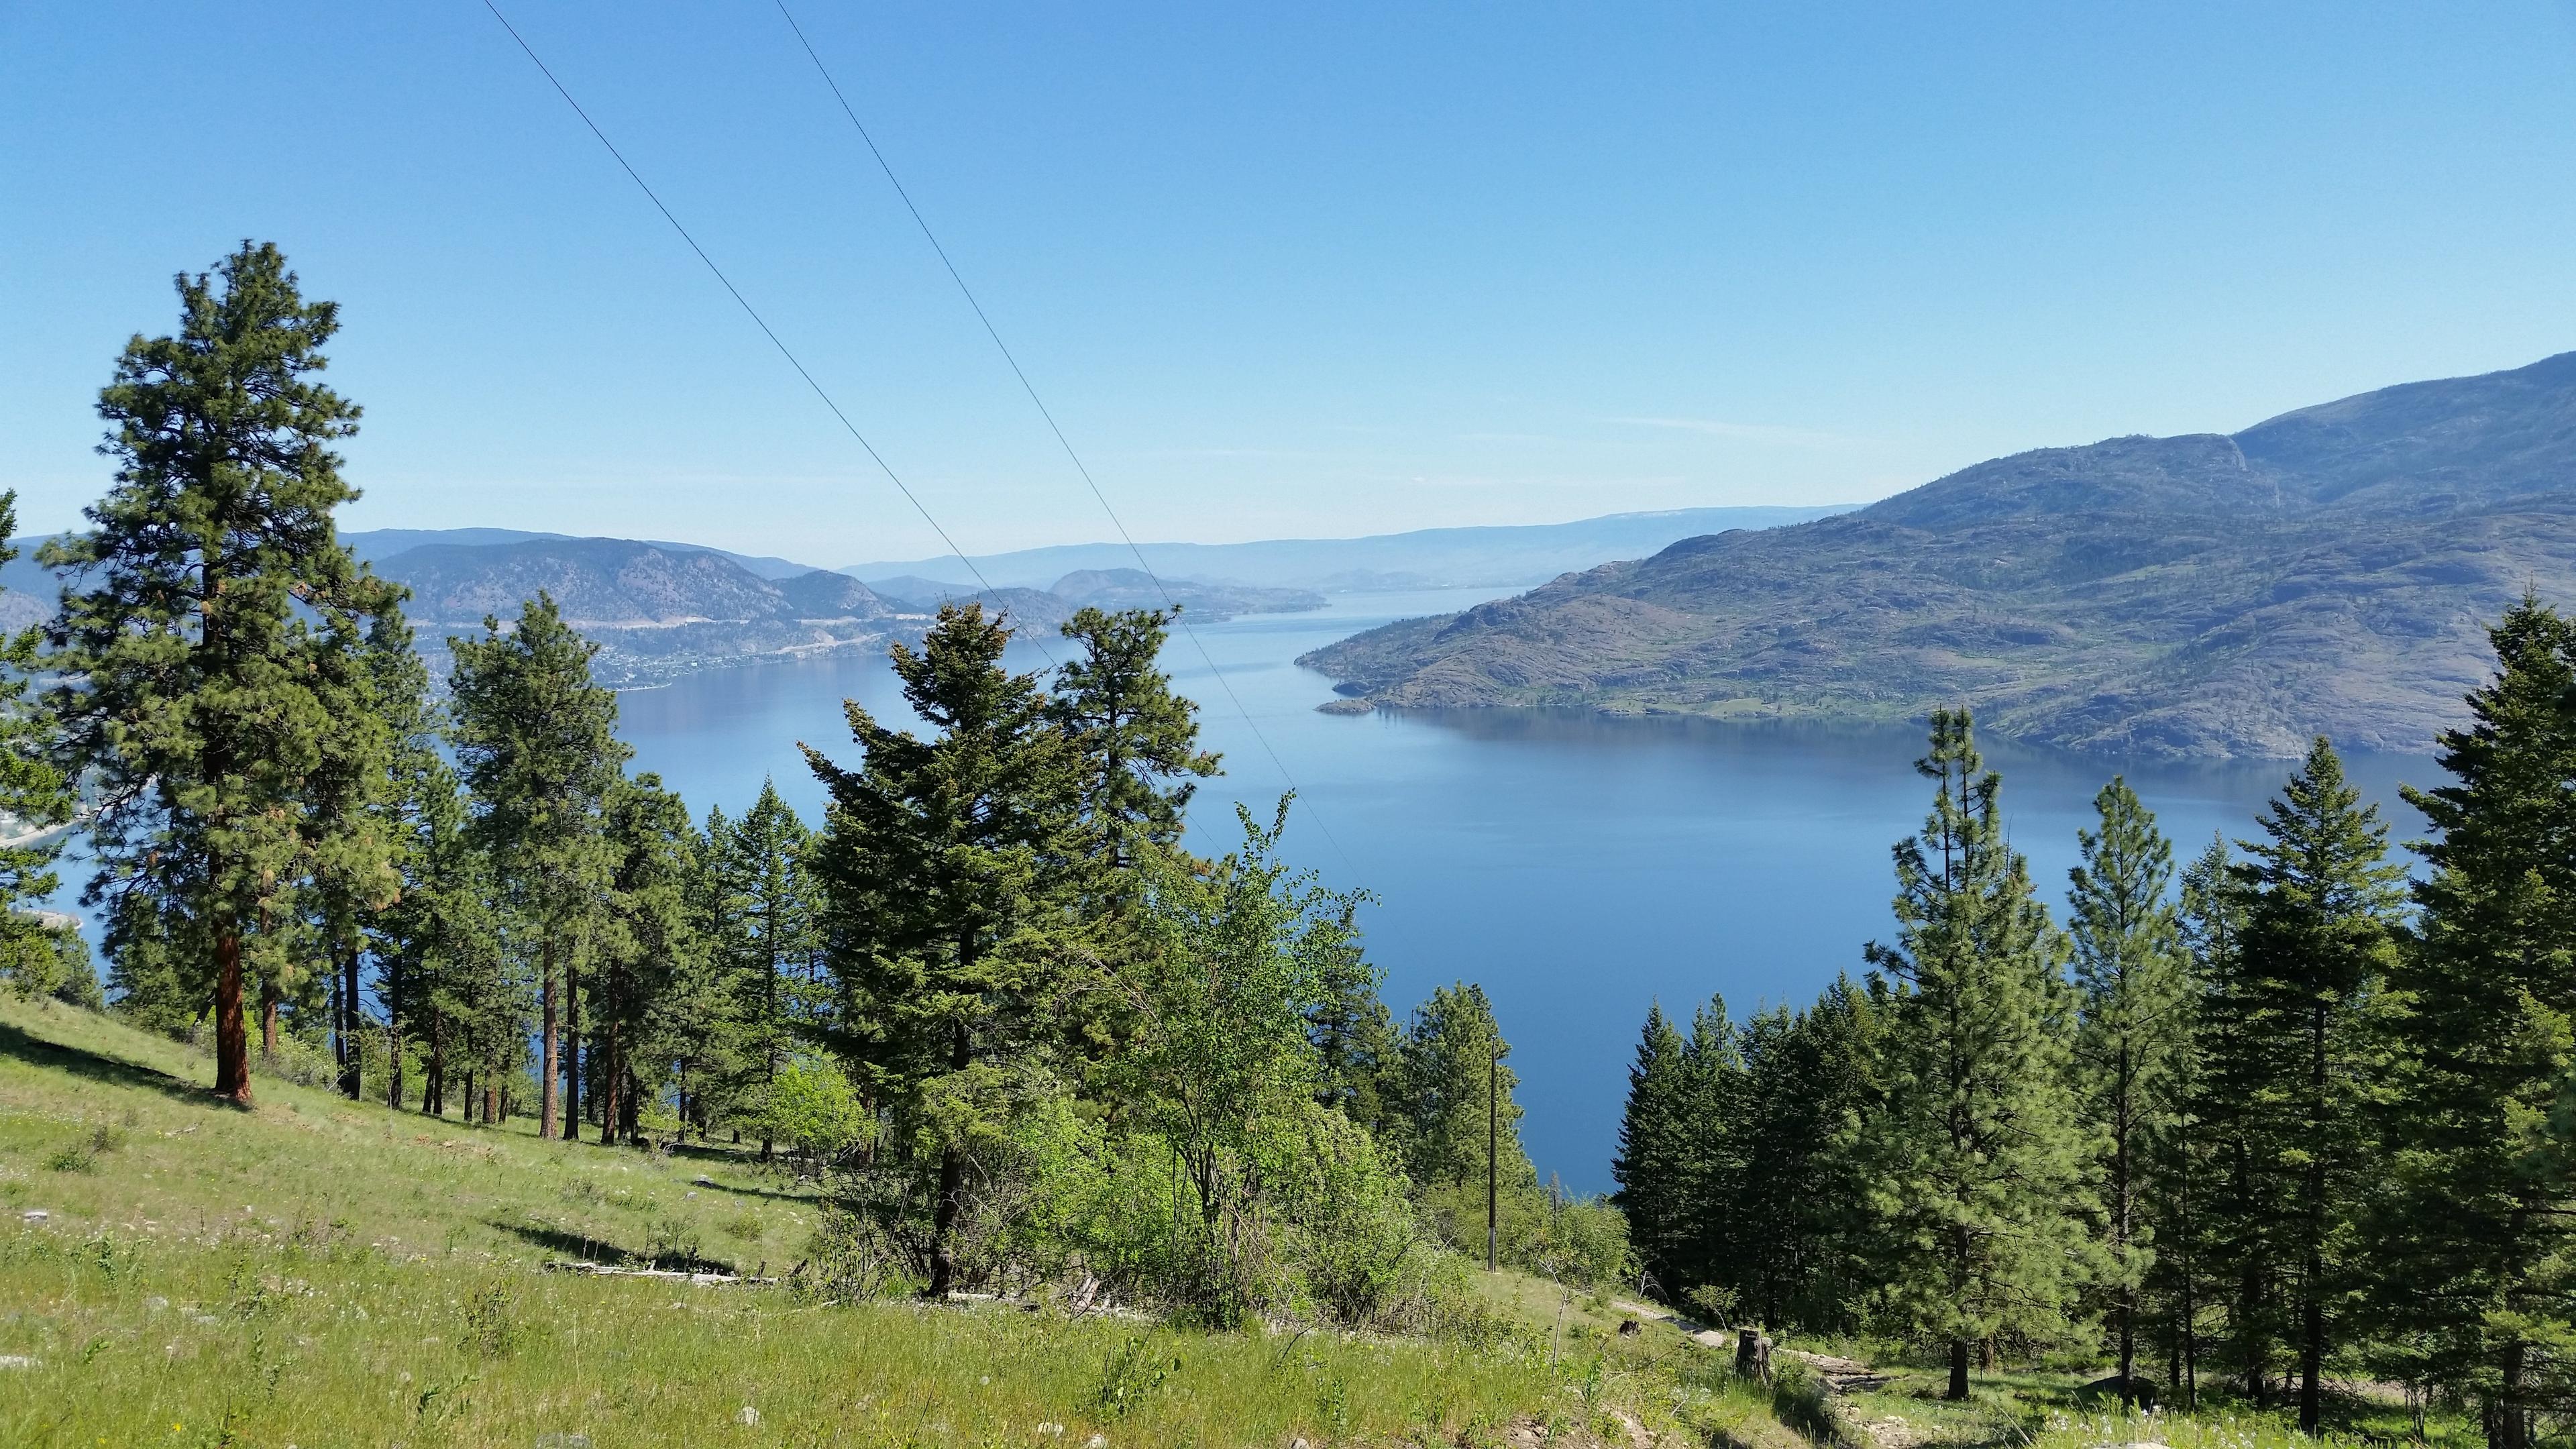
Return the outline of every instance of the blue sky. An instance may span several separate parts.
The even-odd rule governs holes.
[[[2574,18],[2558,5],[1754,6],[831,6],[808,0],[798,15],[1139,537],[1215,540],[1561,519],[1636,508],[1870,499],[1999,452],[2125,433],[2233,429],[2283,409],[2400,380],[2511,367],[2576,345]],[[106,480],[90,401],[127,335],[171,325],[169,279],[252,235],[281,243],[312,290],[344,304],[332,379],[367,408],[352,527],[498,525],[690,539],[828,564],[935,552],[934,541],[598,149],[476,0],[416,5],[0,5],[0,473],[30,530],[67,526]],[[503,7],[969,550],[1104,537],[1102,520],[769,5],[511,1]]]

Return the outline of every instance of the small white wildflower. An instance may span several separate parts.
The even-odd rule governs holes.
[[[10,1354],[0,1356],[0,1369],[31,1369],[38,1366],[39,1360],[29,1356]]]
[[[1059,1423],[1041,1422],[1035,1428],[1037,1435],[1051,1437],[1061,1437],[1065,1432],[1065,1426]]]
[[[739,1409],[734,1417],[735,1422],[746,1427],[757,1425],[762,1417],[754,1406],[746,1404]]]

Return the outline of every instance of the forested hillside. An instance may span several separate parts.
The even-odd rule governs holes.
[[[2284,415],[2232,436],[2133,437],[1988,461],[1851,514],[1782,529],[1691,538],[1646,559],[1606,565],[1459,615],[1394,624],[1306,656],[1350,693],[1387,706],[1566,706],[1756,717],[1911,719],[1938,705],[1969,704],[1989,730],[2034,742],[2144,754],[2296,757],[2320,731],[2353,748],[2422,751],[2484,670],[2481,628],[2529,587],[2565,598],[2576,578],[2576,353],[2513,371],[2402,386]]]
[[[2576,623],[2527,601],[2491,629],[2493,675],[2464,701],[2470,723],[2441,737],[2444,786],[2408,793],[2434,830],[2411,890],[2385,821],[2348,783],[2331,744],[2318,738],[2244,841],[2212,840],[2181,863],[2139,798],[2116,776],[2099,794],[2059,924],[2006,831],[2001,780],[1980,757],[1966,713],[1938,711],[1920,769],[1934,796],[1924,827],[1894,849],[1896,939],[1869,945],[1866,983],[1840,982],[1804,1011],[1772,1006],[1739,1023],[1714,999],[1683,1024],[1650,1010],[1630,1074],[1617,1194],[1647,1273],[1675,1300],[1821,1335],[1887,1334],[1943,1352],[1951,1400],[1970,1398],[1972,1375],[2067,1344],[2101,1347],[2115,1367],[2104,1389],[2134,1403],[2283,1407],[2307,1432],[2369,1410],[2367,1381],[2403,1385],[2410,1405],[2472,1409],[2491,1444],[2516,1449],[2557,1431],[2576,1408],[2576,1283],[2567,1270],[2576,1231],[2576,1064],[2568,1028],[2576,1018],[2576,871]]]

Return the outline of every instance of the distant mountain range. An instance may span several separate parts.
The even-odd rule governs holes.
[[[576,538],[494,529],[357,531],[344,537],[353,552],[413,591],[407,607],[422,652],[442,679],[448,667],[447,637],[477,632],[486,616],[513,618],[524,600],[547,591],[573,626],[601,646],[594,672],[611,685],[645,684],[711,667],[766,662],[920,636],[943,601],[975,597],[1022,629],[1052,632],[1086,604],[1111,609],[1162,606],[1167,596],[1197,619],[1320,608],[1326,600],[1312,591],[1168,582],[1164,589],[1136,570],[1074,571],[1045,589],[962,590],[932,579],[898,578],[876,588],[844,573],[789,565],[695,546],[603,538]],[[32,556],[42,539],[19,539],[22,555],[0,571],[0,626],[21,627],[50,615],[59,584]]]
[[[2319,731],[2350,747],[2422,751],[2491,667],[2482,628],[2525,590],[2576,603],[2576,352],[2512,371],[2399,386],[2285,414],[2236,434],[2122,438],[1984,462],[1856,512],[1766,532],[1727,532],[1680,541],[1647,558],[1604,565],[1462,614],[1399,622],[1316,651],[1302,661],[1340,681],[1346,695],[1387,706],[1555,706],[1745,717],[1908,719],[1946,702],[1972,704],[1988,729],[2037,742],[2165,755],[2291,756]]]
[[[1723,507],[1609,515],[1560,524],[1444,528],[1352,538],[1272,540],[1229,544],[1147,543],[1140,547],[1154,572],[1165,579],[1328,592],[1531,585],[1611,559],[1650,553],[1680,539],[1732,529],[1760,529],[1801,522],[1848,510],[1851,504],[1816,507]],[[995,587],[1043,587],[1073,571],[1134,571],[1137,557],[1125,544],[1096,543],[1050,547],[975,557],[976,569]],[[908,576],[936,580],[953,587],[973,585],[974,577],[955,556],[844,566],[840,571],[867,580]]]
[[[602,646],[595,666],[601,679],[621,685],[648,683],[708,667],[759,662],[919,636],[943,600],[977,598],[1021,628],[1051,632],[1086,604],[1112,609],[1179,605],[1195,620],[1324,607],[1320,586],[1242,574],[1309,575],[1319,579],[1377,578],[1409,586],[1455,581],[1527,582],[1616,555],[1624,540],[1653,548],[1723,517],[1737,526],[1813,516],[1824,510],[1755,508],[1627,515],[1539,527],[1450,529],[1370,538],[1221,545],[1147,545],[1147,553],[1241,567],[1217,580],[1167,571],[1159,587],[1122,545],[1077,545],[980,559],[992,589],[979,589],[956,558],[828,571],[776,557],[742,555],[686,543],[595,538],[495,528],[358,530],[341,536],[358,557],[414,590],[409,611],[434,670],[444,676],[446,636],[477,630],[486,614],[508,617],[540,589],[548,590],[571,623]],[[22,627],[52,613],[58,582],[32,559],[41,538],[26,538],[19,558],[0,570],[0,627]]]

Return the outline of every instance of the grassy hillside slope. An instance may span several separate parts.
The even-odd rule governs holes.
[[[534,1141],[523,1124],[481,1130],[261,1079],[256,1112],[220,1108],[201,1087],[206,1063],[186,1049],[86,1012],[0,1003],[0,1442],[12,1445],[480,1445],[1135,1444],[1139,1445],[1731,1443],[1797,1449],[1763,1389],[1738,1382],[1668,1323],[1617,1334],[1624,1310],[1509,1274],[1487,1281],[1491,1320],[1453,1341],[1393,1341],[1310,1332],[1206,1336],[1022,1305],[826,1304],[784,1289],[543,1272],[550,1260],[687,1259],[775,1273],[799,1257],[820,1206],[807,1188],[724,1149],[664,1154]]]

